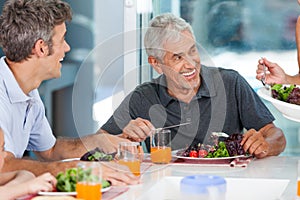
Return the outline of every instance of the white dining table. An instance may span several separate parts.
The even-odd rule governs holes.
[[[180,193],[179,188],[180,179],[185,176],[202,174],[215,175],[223,177],[228,181],[234,182],[236,183],[227,186],[227,191],[235,192],[235,188],[229,188],[232,187],[237,187],[236,193],[240,195],[240,199],[247,199],[247,194],[263,192],[267,194],[280,193],[280,196],[273,198],[275,199],[292,200],[297,198],[298,161],[300,157],[273,156],[261,159],[255,159],[250,162],[247,167],[236,167],[200,164],[181,164],[153,165],[149,166],[141,176],[142,184],[130,186],[128,191],[120,195],[114,199],[121,200],[134,200],[167,199],[182,199],[177,195]],[[280,188],[281,192],[275,187],[278,182]],[[171,197],[167,197],[165,193],[171,193]],[[228,194],[226,199],[235,199],[234,197],[230,198]],[[258,198],[258,199],[269,200],[265,197]],[[164,179],[165,181],[165,185],[161,184]],[[243,194],[243,189],[245,189],[246,194]],[[286,184],[285,188],[280,184]],[[238,189],[239,186],[244,188]],[[245,183],[245,187],[241,186]],[[149,163],[143,164],[148,165]]]

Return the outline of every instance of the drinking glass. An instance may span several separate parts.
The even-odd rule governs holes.
[[[77,166],[78,173],[77,174],[77,182],[76,186],[77,198],[87,200],[101,200],[102,196],[101,190],[102,184],[102,175],[101,164],[98,162],[79,162]]]
[[[140,174],[140,166],[141,162],[140,157],[140,144],[137,142],[121,142],[120,144],[119,142],[119,147],[118,151],[119,155],[119,160],[118,162],[119,164],[127,166],[132,173],[136,176],[139,176]]]
[[[168,129],[155,129],[157,130],[153,130],[150,136],[150,140],[151,148],[150,147],[151,160],[153,163],[160,164],[166,164],[170,162],[171,160],[171,131]]]

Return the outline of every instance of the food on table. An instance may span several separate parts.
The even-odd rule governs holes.
[[[178,151],[177,155],[186,157],[203,158],[213,158],[228,157],[241,155],[245,155],[246,153],[243,149],[242,145],[240,144],[243,137],[243,135],[242,134],[234,133],[236,134],[232,134],[227,138],[223,141],[218,141],[215,145],[199,144],[195,146],[192,146],[183,151]]]
[[[93,150],[89,151],[83,155],[80,159],[80,160],[85,161],[109,161],[113,160],[116,154],[117,153],[113,153],[107,154],[105,153],[97,147]]]
[[[37,196],[35,197],[34,197],[30,200],[76,200],[77,198],[70,196]]]
[[[56,190],[60,192],[75,192],[76,190],[77,177],[80,176],[85,176],[88,174],[83,174],[82,170],[75,168],[71,168],[69,169],[68,169],[64,172],[60,172],[56,177],[57,181]],[[110,187],[111,183],[105,180],[102,180],[102,188],[105,188]]]
[[[245,155],[246,153],[243,148],[241,144],[242,138],[243,140],[243,136],[242,134],[234,133],[236,134],[232,134],[223,142],[225,142],[226,148],[229,154],[229,156],[232,156]]]
[[[107,188],[111,186],[110,182],[105,180],[102,180],[102,188]]]
[[[272,96],[273,98],[289,103],[300,105],[300,88],[296,87],[296,85],[284,86],[281,84],[276,84],[271,87]]]
[[[64,192],[73,192],[76,190],[77,174],[77,168],[69,168],[71,169],[67,169],[65,172],[61,172],[56,176],[57,182],[57,183],[56,187],[57,191]]]
[[[220,141],[218,145],[219,146],[216,146],[214,151],[210,151],[207,155],[207,156],[204,157],[208,158],[212,158],[225,157],[229,157],[229,153],[224,142]]]
[[[198,157],[198,153],[196,149],[194,148],[192,148],[189,153],[189,157]],[[204,151],[206,151],[205,149]]]

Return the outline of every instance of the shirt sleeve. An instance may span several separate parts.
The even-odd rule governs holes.
[[[56,139],[54,135],[47,119],[45,115],[45,109],[43,104],[41,100],[39,99],[36,106],[34,111],[36,114],[36,119],[31,131],[30,132],[30,138],[28,143],[27,150],[32,151],[44,151],[49,149],[53,147],[56,141]]]
[[[133,118],[131,114],[130,103],[133,99],[132,100],[132,96],[136,96],[131,94],[125,97],[125,98],[121,103],[117,109],[115,110],[113,114],[109,119],[101,128],[111,134],[117,135],[122,133],[122,131],[125,127],[130,121]]]
[[[257,94],[248,83],[242,76],[238,75],[236,81],[236,92],[239,110],[241,118],[243,125],[246,129],[254,128],[257,130],[274,121],[275,119],[271,112],[269,110]]]

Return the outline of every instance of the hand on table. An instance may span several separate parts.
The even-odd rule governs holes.
[[[252,155],[253,155],[258,158],[262,158],[267,156],[268,155],[269,145],[266,141],[261,132],[257,131],[253,129],[251,129],[245,133],[242,140],[241,144],[243,147],[245,152],[247,152],[247,151]]]
[[[112,185],[132,185],[139,184],[140,182],[140,177],[136,176],[132,174],[128,167],[119,164],[114,162],[102,162],[102,169],[103,179],[110,181]]]

